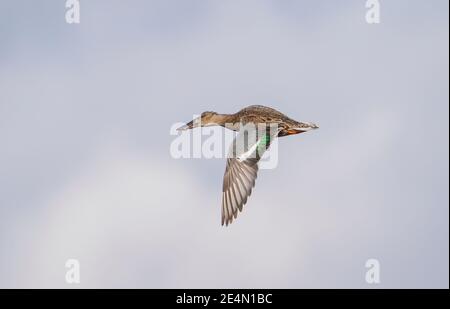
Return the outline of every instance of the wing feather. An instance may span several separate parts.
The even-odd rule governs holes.
[[[243,149],[240,153],[236,153],[236,144],[244,139],[244,135],[241,131],[234,140],[230,148],[229,155],[226,166],[223,182],[222,209],[222,225],[227,225],[237,218],[238,213],[242,210],[252,192],[257,178],[258,168],[258,163],[264,152],[269,146],[272,139],[278,135],[279,132],[269,133],[262,134],[261,138],[256,141],[256,144],[250,145],[247,149]],[[262,151],[260,146],[265,146]],[[250,134],[257,134],[253,132]]]

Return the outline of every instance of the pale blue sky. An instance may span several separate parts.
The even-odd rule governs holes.
[[[375,258],[381,262],[381,285],[386,288],[448,287],[449,261],[449,177],[448,1],[381,1],[381,25],[368,25],[365,21],[365,0],[325,1],[214,0],[117,1],[93,0],[81,2],[81,25],[66,25],[64,1],[1,1],[0,7],[0,287],[71,287],[64,282],[66,259],[75,258],[81,260],[81,287],[264,288],[374,288],[364,282],[366,259]],[[317,122],[321,129],[304,135],[280,140],[278,169],[261,171],[251,198],[237,221],[227,228],[220,227],[220,202],[224,160],[173,160],[169,153],[171,125],[207,110],[232,113],[251,103],[269,105],[299,120]]]

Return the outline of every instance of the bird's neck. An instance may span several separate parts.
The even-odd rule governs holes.
[[[224,127],[228,124],[234,124],[237,122],[239,122],[239,120],[236,120],[236,118],[234,114],[217,114],[213,116],[211,120],[216,124]]]

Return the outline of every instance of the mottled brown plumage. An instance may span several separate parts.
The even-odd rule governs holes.
[[[284,136],[301,133],[305,131],[298,130],[298,132],[293,130],[304,128],[306,131],[317,127],[316,125],[309,123],[304,123],[296,121],[292,119],[280,112],[272,108],[260,105],[253,105],[248,107],[247,107],[234,114],[229,115],[227,122],[232,123],[240,123],[244,124],[253,123],[257,124],[262,123],[268,124],[275,123],[280,127],[279,137]]]

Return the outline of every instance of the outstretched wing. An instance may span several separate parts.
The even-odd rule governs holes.
[[[226,168],[223,181],[222,210],[222,224],[228,225],[236,218],[239,211],[241,211],[251,193],[256,181],[258,169],[258,163],[263,154],[269,147],[272,141],[277,135],[278,131],[275,132],[268,130],[258,133],[256,129],[251,131],[241,131],[234,140],[232,144],[228,155]]]

